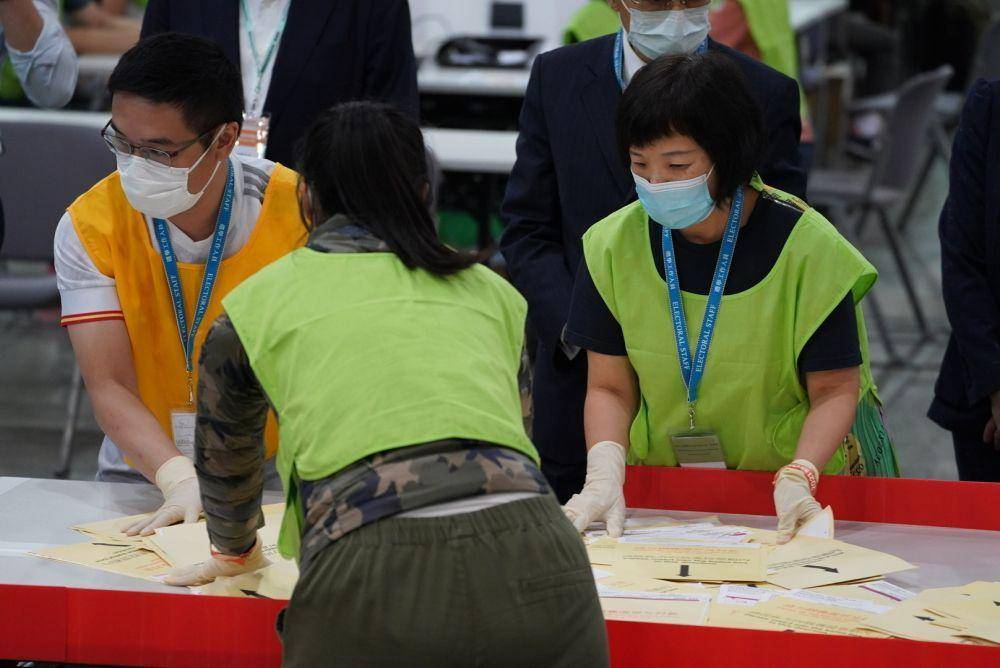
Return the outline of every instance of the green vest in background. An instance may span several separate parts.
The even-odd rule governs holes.
[[[758,284],[743,292],[724,296],[699,393],[697,424],[714,429],[722,443],[728,469],[775,471],[791,461],[810,405],[796,362],[804,345],[849,292],[858,304],[876,281],[877,271],[825,218],[796,198],[767,187],[756,178],[751,185],[803,211],[771,272]],[[688,425],[686,393],[680,370],[665,283],[657,271],[649,242],[648,215],[637,201],[592,226],[583,239],[587,267],[602,298],[621,325],[629,358],[640,382],[640,407],[630,432],[629,463],[669,466],[677,465],[668,435]],[[895,456],[884,430],[870,366],[863,316],[859,305],[857,314],[863,361],[858,417],[852,435],[831,459],[826,473],[848,471],[870,475],[898,475]],[[696,345],[708,297],[684,292],[682,296],[692,351]]]
[[[279,418],[278,469],[285,487],[287,507],[278,545],[283,556],[297,557],[303,525],[296,481],[323,479],[374,453],[449,438],[479,440],[512,448],[538,461],[538,456],[524,430],[517,376],[521,358],[526,302],[508,282],[480,264],[445,279],[421,270],[410,270],[392,253],[325,253],[305,248],[290,253],[245,281],[223,300],[224,308],[234,324],[254,370]]]
[[[585,5],[576,11],[571,18],[563,34],[563,44],[577,43],[617,32],[621,27],[620,19],[617,13],[611,9],[605,0],[588,0]]]
[[[799,81],[798,43],[795,32],[791,24],[789,4],[786,0],[738,0],[744,11],[751,35],[760,52],[762,62],[795,80]],[[808,103],[800,82],[800,111],[804,119],[808,114]]]

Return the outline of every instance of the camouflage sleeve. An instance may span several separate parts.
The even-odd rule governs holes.
[[[522,418],[525,431],[530,439],[532,435],[533,409],[532,387],[533,381],[533,369],[532,362],[528,353],[527,347],[522,347],[521,361],[518,373],[518,382],[521,401],[522,413]]]
[[[256,537],[256,530],[264,525],[261,507],[264,472],[264,432],[268,406],[267,398],[250,365],[247,354],[229,317],[223,314],[215,322],[202,347],[199,365],[198,404],[195,462],[210,539],[222,553],[242,554],[251,548]]]

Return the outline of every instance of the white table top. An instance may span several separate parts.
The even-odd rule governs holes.
[[[181,593],[186,590],[27,555],[28,550],[85,541],[85,537],[66,528],[71,525],[150,511],[159,504],[159,493],[151,485],[11,478],[0,478],[0,583],[154,592]],[[837,521],[837,537],[847,542],[891,553],[916,565],[918,569],[895,574],[887,578],[900,586],[913,589],[962,585],[977,580],[1000,581],[1000,532]],[[719,515],[722,523],[774,529],[774,517],[739,515]],[[680,518],[699,517],[707,513],[635,510],[634,515],[665,514]],[[280,502],[277,493],[265,494],[265,502]]]
[[[511,132],[425,128],[424,133],[426,143],[436,156],[443,170],[448,171],[494,174],[509,174],[515,162],[517,133]]]
[[[515,161],[517,132],[510,132],[424,128],[426,144],[433,149],[443,169],[447,171],[505,174],[510,172]],[[59,111],[0,107],[0,126],[5,123],[38,122],[85,126],[100,130],[108,121],[110,114],[106,112]]]

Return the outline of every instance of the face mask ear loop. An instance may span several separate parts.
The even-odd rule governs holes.
[[[224,124],[215,135],[210,144],[199,158],[188,170],[188,177],[198,166],[205,157],[212,149],[225,127]],[[216,165],[201,191],[194,193],[187,189],[187,185],[185,188],[192,195],[202,196],[214,179],[223,161],[219,160]]]

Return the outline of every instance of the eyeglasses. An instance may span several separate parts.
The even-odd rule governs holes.
[[[167,151],[159,149],[131,144],[115,132],[110,120],[100,133],[111,152],[126,155],[134,155],[154,163],[173,167],[173,160],[182,152],[195,144],[213,132],[214,128],[183,144],[178,148],[172,151]]]
[[[642,11],[653,11],[674,10],[701,7],[709,4],[710,0],[622,0],[625,5],[634,9]]]

